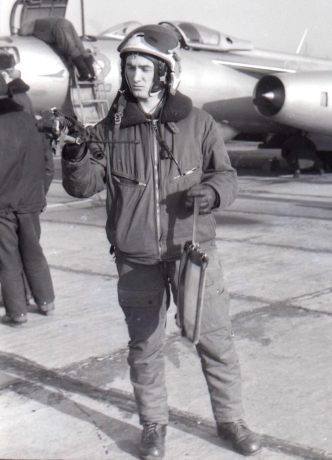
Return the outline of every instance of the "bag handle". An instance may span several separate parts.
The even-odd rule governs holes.
[[[193,227],[193,231],[192,242],[193,246],[196,246],[200,244],[196,241],[197,237],[198,219],[199,214],[200,198],[201,197],[197,196],[194,199],[194,212]]]

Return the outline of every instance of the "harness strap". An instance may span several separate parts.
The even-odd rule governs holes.
[[[161,136],[158,130],[158,127],[154,125],[152,125],[152,128],[155,135],[162,149],[166,150],[166,151],[171,159],[176,165],[180,176],[183,176],[184,174],[182,172],[178,162],[174,156],[170,148],[165,141]]]
[[[104,136],[107,141],[109,152],[111,155],[110,143],[112,146],[112,151],[114,150],[116,142],[118,138],[122,119],[127,102],[124,92],[122,92],[119,98],[117,107],[117,111],[114,115],[114,117],[108,117],[105,119],[104,130]],[[109,140],[109,127],[113,122],[113,139],[112,144]]]

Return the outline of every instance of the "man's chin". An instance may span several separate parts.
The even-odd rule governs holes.
[[[143,100],[148,99],[148,95],[143,91],[139,90],[132,90],[132,93],[134,96],[135,97]]]

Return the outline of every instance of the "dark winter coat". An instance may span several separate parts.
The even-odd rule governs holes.
[[[13,80],[7,84],[9,90],[13,96],[14,100],[19,104],[23,106],[25,112],[30,113],[35,121],[35,114],[32,102],[27,93],[30,88],[22,79],[18,78]],[[45,167],[44,186],[45,194],[47,194],[53,179],[54,175],[54,170],[53,153],[49,141],[44,134],[40,133],[39,136],[41,137],[43,145],[45,157]]]
[[[5,215],[10,211],[21,213],[36,212],[41,211],[45,204],[44,180],[45,166],[45,156],[41,137],[36,128],[34,120],[29,113],[25,112],[22,105],[20,105],[11,98],[0,99],[0,214]]]
[[[74,163],[66,160],[66,150],[62,163],[63,167],[64,187],[69,194],[78,197],[88,197],[102,190],[106,182],[107,194],[107,237],[116,250],[116,255],[140,263],[148,264],[180,258],[186,241],[191,240],[193,224],[193,212],[185,207],[184,200],[185,191],[195,185],[201,183],[214,189],[217,196],[217,205],[215,210],[223,209],[233,202],[237,193],[237,181],[236,172],[231,166],[220,132],[213,118],[205,112],[193,107],[190,99],[178,92],[173,96],[168,97],[161,118],[161,134],[176,158],[184,175],[180,176],[175,163],[169,159],[161,159],[160,152],[161,148],[154,133],[156,121],[152,121],[141,111],[134,98],[128,101],[122,120],[118,140],[131,142],[116,145],[112,153],[102,160],[95,159],[92,155],[85,155],[82,160]],[[213,214],[199,215],[198,241],[206,241],[215,238],[215,220]],[[96,126],[96,136],[105,140],[105,120]],[[113,122],[107,129],[111,140],[113,133]]]

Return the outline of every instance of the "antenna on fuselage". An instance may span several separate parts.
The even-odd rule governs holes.
[[[82,31],[82,36],[85,37],[85,24],[84,7],[84,0],[81,0],[81,15]]]
[[[308,27],[304,32],[304,33],[300,42],[296,51],[296,54],[299,54],[300,52],[305,39],[308,31]]]

